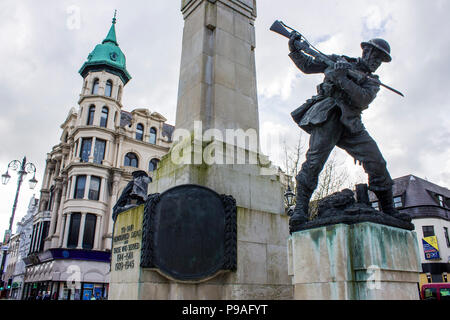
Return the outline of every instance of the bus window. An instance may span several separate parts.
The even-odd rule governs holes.
[[[440,300],[450,300],[450,288],[440,288]]]
[[[436,300],[437,298],[437,292],[436,288],[426,288],[424,292],[424,298],[427,300]]]

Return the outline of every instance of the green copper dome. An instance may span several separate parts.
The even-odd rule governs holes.
[[[105,70],[120,77],[125,85],[132,78],[126,69],[126,59],[117,42],[115,29],[116,19],[114,17],[111,27],[107,36],[103,41],[102,44],[97,45],[93,51],[89,54],[88,59],[79,71],[80,75],[84,78],[87,76],[88,72],[95,71],[101,71]]]

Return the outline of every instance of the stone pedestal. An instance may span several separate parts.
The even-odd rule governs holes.
[[[284,215],[247,208],[237,207],[237,270],[233,272],[228,271],[211,278],[196,282],[184,282],[171,279],[165,276],[157,270],[141,268],[140,264],[142,243],[142,223],[144,212],[144,205],[119,214],[115,223],[113,240],[109,300],[222,300],[248,299],[257,300],[292,299],[293,289],[290,278],[288,274],[286,241],[288,233],[288,218]]]
[[[288,241],[289,275],[293,277],[294,291],[294,299],[300,300],[419,300],[418,282],[421,269],[417,240],[415,232],[373,223],[360,223],[352,225],[341,224],[301,231],[292,234]]]

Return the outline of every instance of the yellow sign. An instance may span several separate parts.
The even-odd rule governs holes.
[[[428,260],[440,259],[439,249],[438,245],[437,238],[436,236],[432,236],[430,237],[426,237],[422,240],[425,257],[425,259]]]
[[[430,236],[432,237],[427,237],[423,238],[426,242],[434,248],[439,251],[438,243],[437,238],[436,236]]]

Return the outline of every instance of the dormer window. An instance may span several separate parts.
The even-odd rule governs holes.
[[[402,197],[400,196],[395,197],[393,198],[394,202],[394,207],[397,208],[403,207]]]
[[[113,85],[111,80],[108,80],[106,83],[105,92],[105,96],[110,97],[111,97],[112,93],[112,89]]]
[[[93,85],[92,89],[92,93],[93,95],[97,95],[98,94],[99,84],[99,79],[95,79]]]
[[[439,206],[444,207],[445,203],[444,201],[444,197],[441,195],[437,195],[438,200],[439,204]]]

